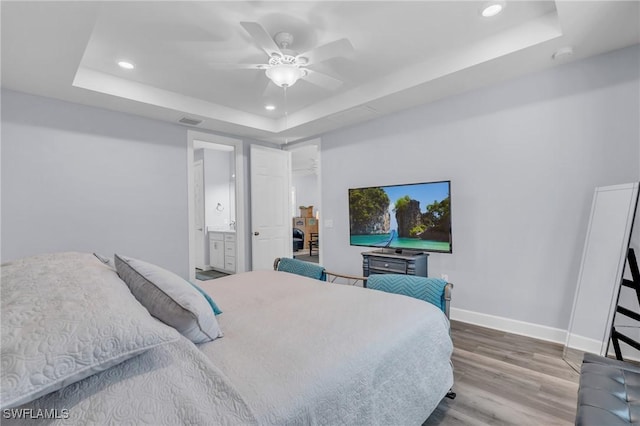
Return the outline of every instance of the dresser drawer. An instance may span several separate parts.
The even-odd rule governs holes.
[[[223,241],[224,237],[224,235],[223,233],[215,232],[209,232],[209,240],[212,241]]]
[[[224,269],[226,270],[235,272],[236,268],[236,264],[235,257],[225,257],[225,264]]]
[[[225,254],[227,255],[232,254],[230,255],[235,255],[236,248],[235,243],[236,242],[231,242],[225,241],[224,245],[225,249]]]
[[[377,270],[402,274],[406,274],[407,270],[407,262],[403,260],[389,259],[383,259],[369,258],[369,266],[370,270]]]
[[[235,234],[225,233],[224,236],[225,242],[234,242],[236,241],[236,237]]]

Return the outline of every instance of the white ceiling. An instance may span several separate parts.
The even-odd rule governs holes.
[[[2,87],[174,122],[184,117],[202,120],[198,128],[280,143],[308,138],[338,128],[528,73],[634,44],[640,43],[640,10],[638,1],[507,1],[502,15],[484,19],[479,12],[485,1],[320,1],[122,2],[21,2],[1,1]],[[272,35],[283,30],[294,35],[292,49],[300,53],[338,39],[348,38],[355,51],[347,58],[336,58],[314,65],[314,69],[338,78],[345,83],[333,92],[301,80],[285,91],[270,83],[262,70],[217,69],[216,63],[264,63],[268,58],[239,23],[243,21],[258,22]],[[552,53],[564,46],[573,46],[574,55],[554,62]],[[119,68],[116,63],[125,58],[137,66],[129,71]],[[263,109],[268,102],[278,106],[273,112]]]

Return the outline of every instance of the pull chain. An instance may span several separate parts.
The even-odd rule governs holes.
[[[288,130],[288,114],[287,95],[287,86],[284,86],[284,104],[285,112],[284,110],[285,118],[285,132]],[[288,144],[288,137],[285,133],[285,145]]]

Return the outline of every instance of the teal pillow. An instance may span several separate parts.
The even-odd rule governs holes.
[[[205,291],[195,284],[191,282],[191,285],[203,295],[211,307],[215,315],[218,315],[222,313],[222,312],[217,305],[213,300]]]

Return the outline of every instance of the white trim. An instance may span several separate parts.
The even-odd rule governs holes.
[[[450,310],[450,316],[452,320],[468,323],[520,335],[556,343],[564,344],[566,339],[566,330],[511,319],[487,314],[470,311],[452,307]]]
[[[574,334],[570,334],[567,338],[565,346],[574,349],[585,352],[588,352],[596,354],[600,354],[602,342],[596,339],[586,337]]]
[[[457,321],[471,324],[519,335],[565,345],[568,331],[550,327],[502,317],[455,308],[451,308],[450,313],[451,319]],[[581,351],[599,354],[602,342],[574,334],[571,338],[572,342],[571,348]],[[640,362],[640,356],[632,349],[630,355],[628,348],[622,341],[621,346],[624,359]],[[615,358],[615,354],[612,344],[609,350],[609,355]]]
[[[322,138],[319,137],[289,145],[285,145],[283,149],[291,152],[292,151],[298,148],[306,146],[316,146],[317,150],[317,169],[316,173],[317,179],[317,187],[318,201],[316,207],[320,217],[318,221],[318,230],[320,241],[322,240],[322,236],[325,232],[322,223],[323,223],[322,218],[323,213],[322,204],[322,165],[321,158]],[[318,249],[318,263],[322,266],[323,258],[323,249],[326,245],[321,243]],[[292,182],[293,171],[292,169],[290,180]],[[293,187],[291,183],[289,187]]]

